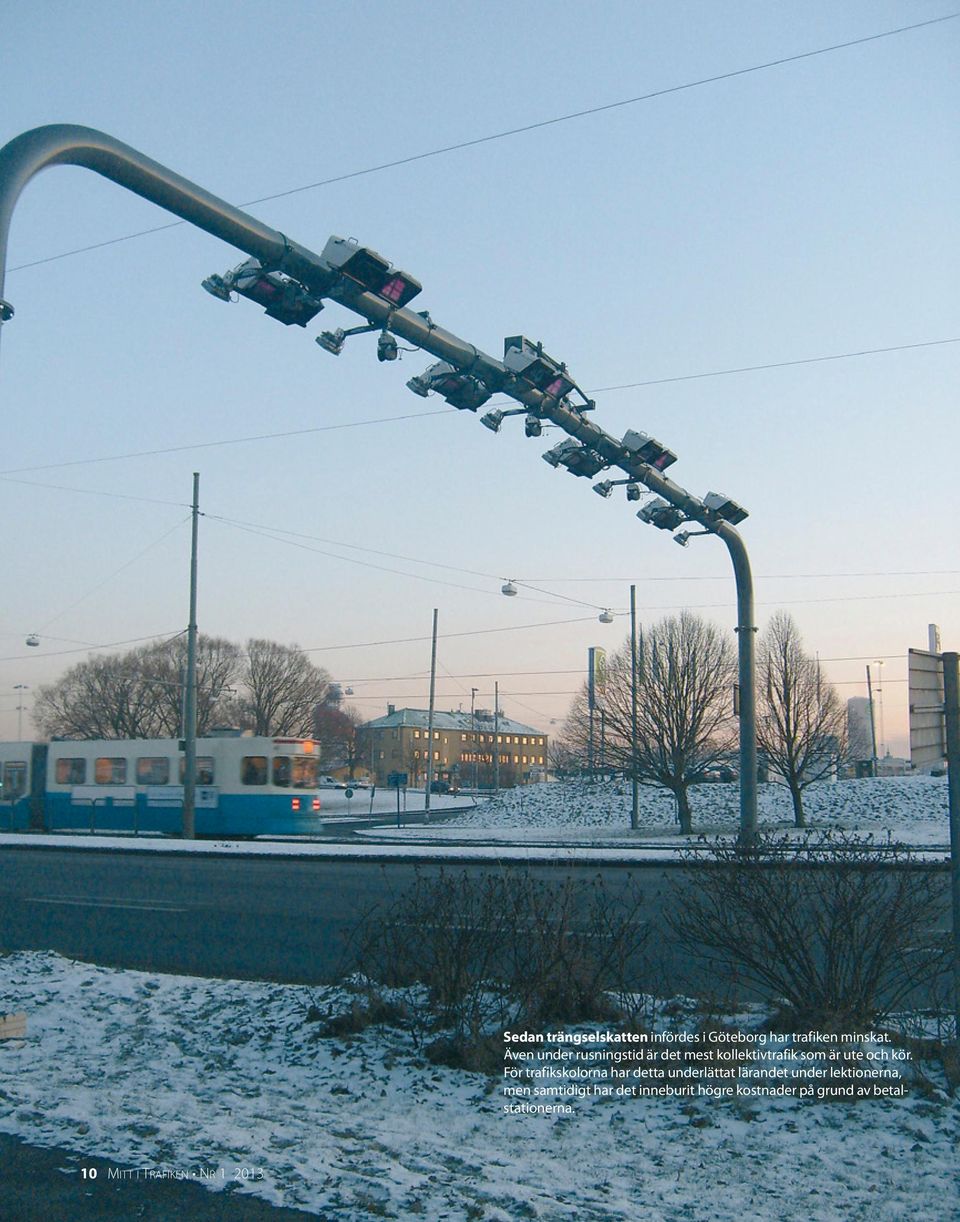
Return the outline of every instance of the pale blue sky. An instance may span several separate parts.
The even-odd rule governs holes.
[[[597,398],[596,421],[611,434],[641,428],[681,456],[671,474],[692,492],[725,491],[751,510],[743,529],[757,577],[758,623],[785,606],[827,663],[844,696],[863,694],[864,660],[884,657],[884,736],[898,750],[905,730],[905,655],[939,621],[947,648],[960,645],[955,388],[960,344],[618,390],[603,387],[959,337],[957,213],[960,19],[614,109],[266,202],[249,211],[316,251],[332,233],[355,237],[420,278],[433,319],[497,356],[505,334],[539,338]],[[8,273],[6,293],[18,313],[4,330],[0,382],[4,435],[0,504],[7,527],[0,660],[0,737],[16,736],[15,683],[37,688],[96,645],[174,632],[186,625],[191,472],[199,470],[206,514],[308,536],[299,548],[209,517],[201,525],[200,629],[240,640],[256,634],[299,645],[351,687],[363,712],[426,701],[429,642],[367,644],[428,636],[433,606],[440,608],[440,706],[490,705],[497,675],[506,713],[544,729],[564,714],[592,644],[619,645],[628,623],[597,624],[599,608],[625,610],[635,581],[643,621],[691,605],[733,631],[735,590],[725,549],[702,538],[683,550],[633,517],[633,508],[540,461],[555,435],[528,442],[516,422],[495,437],[473,417],[412,396],[403,384],[430,360],[414,352],[395,365],[377,363],[372,339],[356,339],[337,360],[312,343],[319,330],[360,321],[332,305],[307,330],[280,327],[247,301],[227,308],[200,290],[200,279],[244,257],[210,236],[183,226]],[[47,122],[99,127],[236,204],[458,143],[942,16],[949,4],[915,3],[421,3],[0,3],[1,142]],[[13,221],[9,268],[166,223],[169,215],[83,169],[53,168],[29,185]],[[228,446],[226,440],[404,416],[421,417]],[[527,592],[509,601],[498,590],[508,576],[590,605]],[[61,464],[173,447],[175,452],[65,467]]]

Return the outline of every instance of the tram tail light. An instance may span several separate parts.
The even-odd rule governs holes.
[[[301,799],[298,797],[293,797],[291,800],[291,807],[294,812],[299,812],[301,804]]]
[[[319,812],[321,808],[321,800],[317,797],[312,798],[312,810],[315,812]]]

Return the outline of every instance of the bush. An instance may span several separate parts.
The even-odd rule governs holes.
[[[929,937],[944,904],[943,873],[920,862],[907,850],[840,835],[797,845],[787,837],[762,840],[748,851],[718,843],[697,873],[697,886],[685,888],[668,923],[682,944],[699,957],[714,961],[781,1007],[777,1023],[786,1029],[868,1030],[935,981],[946,968],[945,948],[933,944]]]
[[[583,880],[568,876],[555,882],[538,881],[522,870],[501,874],[450,874],[442,870],[430,875],[419,873],[412,888],[365,918],[355,940],[355,969],[388,987],[421,985],[424,991],[412,1025],[421,1032],[444,1030],[445,1036],[430,1046],[431,1058],[487,1071],[503,1062],[497,1035],[506,1025],[539,1030],[545,1023],[614,1018],[614,997],[623,994],[643,955],[650,930],[641,917],[642,898],[638,894],[627,900],[611,895],[600,877]]]

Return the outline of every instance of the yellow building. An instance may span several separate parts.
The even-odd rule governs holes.
[[[547,773],[547,736],[528,726],[483,709],[471,712],[433,712],[432,765],[429,760],[428,710],[388,707],[388,713],[358,728],[358,762],[370,769],[377,785],[386,785],[391,773],[407,773],[409,786],[423,786],[426,780],[446,782],[457,788],[478,788],[506,787],[543,781]]]

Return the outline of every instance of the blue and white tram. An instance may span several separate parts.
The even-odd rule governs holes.
[[[48,744],[0,743],[0,828],[46,830],[178,834],[182,826],[184,754],[176,739],[132,740],[60,740]],[[238,837],[315,834],[320,830],[320,789],[316,742],[305,739],[237,736],[198,739],[195,826],[199,836]]]

